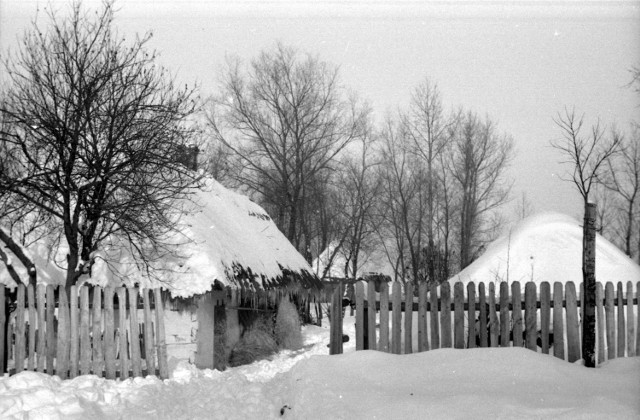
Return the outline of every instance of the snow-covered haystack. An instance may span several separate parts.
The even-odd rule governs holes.
[[[557,281],[564,283],[572,280],[577,286],[582,280],[582,230],[581,223],[570,217],[559,213],[542,213],[523,220],[506,234],[490,244],[485,253],[449,281],[452,285],[457,282],[461,282],[465,285],[470,282],[485,282],[520,281],[524,290],[525,282],[532,281],[539,284],[545,281],[552,283]],[[610,282],[614,283],[631,281],[635,283],[640,280],[640,266],[637,264],[601,235],[596,236],[596,281],[603,283]]]
[[[179,233],[167,237],[165,241],[173,246],[177,255],[159,257],[159,268],[152,279],[136,264],[126,243],[114,241],[99,251],[90,277],[84,276],[82,280],[101,285],[138,284],[144,287],[161,285],[170,290],[173,296],[186,297],[210,291],[215,281],[221,286],[240,285],[246,288],[267,288],[286,284],[294,278],[307,286],[319,284],[313,275],[311,267],[279,230],[264,209],[244,196],[224,187],[212,178],[207,178],[203,189],[195,191],[190,202],[185,203],[184,212],[179,223]],[[25,248],[38,269],[38,279],[46,283],[63,283],[65,276],[65,259],[67,247],[65,243],[57,243],[45,236]],[[0,283],[12,283],[4,264],[0,264]],[[19,275],[26,281],[26,270],[18,264],[14,264]],[[103,256],[108,256],[109,264],[104,262]]]

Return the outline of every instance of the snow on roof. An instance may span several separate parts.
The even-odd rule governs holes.
[[[573,281],[577,286],[582,280],[582,230],[581,223],[571,217],[558,213],[541,213],[523,220],[506,234],[490,244],[485,253],[449,281],[451,285],[459,281],[465,285],[470,282],[481,282],[520,281],[523,288],[526,282],[533,281],[539,284],[545,281],[552,283]],[[596,236],[596,281],[603,283],[609,282],[630,281],[634,283],[640,280],[640,266],[627,256],[601,235]]]
[[[194,192],[193,203],[188,204],[180,223],[181,234],[168,239],[177,243],[180,257],[164,257],[161,263],[162,270],[155,281],[141,274],[126,247],[121,246],[116,250],[121,253],[117,263],[110,262],[109,266],[100,258],[96,259],[89,282],[102,285],[120,281],[114,278],[113,269],[119,273],[118,277],[130,284],[137,283],[144,287],[160,284],[170,290],[173,296],[187,297],[210,290],[215,281],[224,286],[239,286],[251,288],[268,288],[287,284],[294,279],[306,286],[320,285],[308,263],[279,230],[264,209],[244,196],[224,187],[212,178],[207,178],[203,189]],[[51,259],[46,250],[51,247],[46,238],[27,248],[38,268],[39,281],[47,283],[62,283],[65,272],[51,261],[64,261],[65,248],[60,245],[56,257]],[[0,282],[11,283],[5,265],[0,263]],[[26,281],[26,271],[20,267],[15,268]],[[115,246],[103,252],[114,253]]]

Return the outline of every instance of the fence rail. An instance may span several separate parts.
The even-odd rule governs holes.
[[[374,281],[369,281],[365,295],[365,281],[360,281],[355,285],[356,350],[373,349],[400,354],[448,347],[461,348],[511,346],[522,346],[573,362],[581,358],[580,326],[584,291],[581,283],[577,290],[573,282],[551,284],[545,281],[539,285],[531,282],[525,283],[524,296],[519,282],[479,284],[469,283],[466,288],[459,282],[452,289],[448,283],[428,289],[426,285],[405,284],[403,293],[400,283],[393,283],[391,295],[387,283],[382,283],[377,294]],[[637,292],[634,296],[632,282],[614,284],[609,282],[603,287],[602,283],[596,284],[596,321],[597,359],[599,363],[618,357],[640,355],[640,315]],[[341,334],[333,331],[342,325],[342,311],[332,311],[330,354],[342,353]],[[335,287],[333,304],[339,304],[342,293],[342,287]],[[414,341],[414,329],[418,331]],[[639,281],[635,290],[640,289]]]
[[[162,378],[168,378],[166,345],[164,327],[164,308],[160,289],[115,288],[109,287],[103,288],[91,286],[71,287],[68,295],[63,287],[39,285],[35,288],[31,285],[19,285],[15,292],[0,286],[0,372],[18,373],[24,370],[36,371],[59,376],[63,379],[86,374],[93,374],[110,379],[141,376],[145,374],[156,374]],[[16,308],[7,308],[10,304]]]

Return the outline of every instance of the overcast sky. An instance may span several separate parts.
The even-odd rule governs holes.
[[[631,80],[630,67],[640,65],[640,1],[433,1],[292,1],[120,0],[115,22],[120,32],[130,37],[151,30],[154,36],[150,45],[161,53],[161,61],[183,82],[200,84],[205,95],[213,94],[226,54],[235,54],[248,60],[264,49],[272,48],[277,40],[340,66],[342,82],[371,103],[378,123],[388,111],[407,104],[411,90],[427,77],[439,85],[446,108],[464,107],[491,118],[501,131],[514,137],[517,154],[508,174],[516,180],[513,191],[514,202],[524,191],[537,211],[560,211],[575,217],[581,216],[581,198],[572,186],[559,178],[569,169],[560,165],[561,156],[549,146],[549,141],[561,135],[552,118],[566,107],[574,107],[592,121],[598,118],[605,124],[614,124],[627,131],[632,120],[640,121],[640,98],[626,86]],[[40,7],[40,19],[44,20],[43,10],[49,1],[21,0],[0,0],[0,45],[4,54],[8,47],[15,48],[16,42]],[[50,0],[54,7],[63,7],[68,1]],[[98,5],[99,1],[91,0],[86,5]]]

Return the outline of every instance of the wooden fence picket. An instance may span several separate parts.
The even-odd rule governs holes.
[[[541,331],[541,350],[543,354],[549,354],[549,340],[550,328],[551,314],[550,295],[551,297],[550,288],[550,283],[545,281],[540,284],[540,309]]]
[[[597,359],[597,363],[600,364],[605,361],[605,344],[606,340],[605,333],[605,327],[604,308],[603,304],[604,294],[602,283],[596,281],[596,326],[597,352],[598,354]]]
[[[521,287],[519,281],[514,281],[511,285],[512,320],[513,344],[514,347],[521,347],[524,345],[523,338],[523,327],[521,303],[522,303],[521,294]]]
[[[500,347],[509,347],[509,334],[511,323],[511,319],[509,316],[509,284],[504,280],[500,285]]]
[[[536,285],[532,282],[527,282],[525,285],[525,344],[526,348],[536,351],[537,347],[537,336],[538,332],[537,325],[537,296]]]
[[[614,359],[616,356],[615,322],[614,315],[614,290],[612,282],[607,282],[605,286],[605,307],[606,325],[607,347],[608,348],[607,355],[608,360]]]
[[[35,370],[36,344],[37,316],[36,311],[35,292],[33,284],[28,284],[27,287],[28,322],[29,322],[28,339],[28,364],[27,368],[30,372]]]
[[[126,288],[122,287],[117,287],[118,307],[119,314],[118,321],[118,326],[117,330],[119,346],[118,354],[120,363],[120,378],[125,379],[129,377],[129,369],[127,331],[126,315],[127,313]],[[130,308],[132,313],[137,308]]]
[[[92,370],[94,375],[102,376],[104,364],[103,339],[102,338],[102,290],[99,288],[93,288],[93,300],[92,323]]]
[[[412,345],[412,330],[413,308],[413,283],[409,283],[405,284],[405,300],[404,323],[404,344],[404,353],[409,354],[413,352]]]
[[[563,308],[563,285],[559,282],[554,282],[553,297],[553,320],[554,342],[554,356],[564,360],[564,331]]]
[[[467,284],[467,296],[468,308],[467,317],[468,323],[467,321],[468,328],[467,326],[468,333],[467,338],[468,348],[474,348],[476,343],[475,342],[476,333],[475,310],[476,303],[475,294],[475,285],[472,281]]]
[[[75,285],[70,288],[69,304],[70,326],[70,348],[69,352],[70,356],[69,377],[73,378],[77,376],[79,371],[79,328],[78,287]]]
[[[390,349],[389,344],[389,290],[387,282],[382,282],[380,290],[380,336],[378,350],[385,352],[389,352]]]
[[[88,286],[85,285],[80,287],[80,329],[79,333],[80,343],[80,374],[85,375],[89,374],[91,372],[92,364],[91,358],[92,354],[90,328],[89,290]]]
[[[363,283],[359,281],[355,285],[356,311],[356,350],[361,350],[365,349],[364,342],[364,287]]]
[[[454,348],[460,349],[464,348],[464,291],[462,283],[459,282],[454,284],[454,323],[453,327],[454,329]]]
[[[368,312],[368,323],[367,321],[368,329],[368,348],[373,350],[377,349],[376,325],[376,301],[375,280],[369,280],[367,290]]]
[[[429,291],[430,306],[430,325],[431,347],[433,349],[440,349],[440,338],[439,317],[438,298],[437,287],[434,283],[431,287]]]
[[[156,369],[154,351],[153,343],[154,343],[152,318],[151,313],[151,306],[149,296],[149,289],[140,289],[143,297],[144,315],[144,331],[145,353],[145,358],[147,369],[147,375],[154,375]],[[336,310],[341,313],[341,298]]]
[[[579,324],[577,306],[577,300],[575,284],[571,281],[568,281],[565,286],[566,312],[566,324],[567,346],[567,359],[571,364],[581,358],[579,333],[578,334]]]
[[[62,379],[66,379],[68,375],[69,363],[70,335],[69,308],[67,293],[64,287],[59,287],[58,292],[58,315],[57,313],[58,327],[56,333],[56,344],[55,351],[56,366],[55,373]]]
[[[130,319],[130,338],[129,336],[131,353],[132,374],[134,377],[138,377],[142,375],[141,359],[140,338],[139,327],[137,315],[138,309],[138,288],[130,288],[129,293]],[[341,336],[340,338],[340,346],[342,343]],[[333,335],[333,327],[331,331]],[[342,332],[340,329],[340,335]]]
[[[625,343],[626,333],[623,302],[624,297],[623,286],[620,281],[617,285],[617,357],[625,357]]]
[[[489,284],[489,343],[491,347],[496,347],[499,345],[499,341],[498,337],[500,328],[499,321],[497,316],[496,305],[495,285],[493,282]]]
[[[401,286],[399,282],[393,283],[392,294],[392,331],[391,350],[393,354],[401,354],[401,319],[402,315],[401,306]]]
[[[480,305],[479,312],[479,342],[481,347],[489,347],[488,326],[488,322],[489,316],[487,312],[488,308],[486,302],[486,292],[484,283],[480,283],[478,286],[479,304]],[[495,312],[495,306],[494,309]]]
[[[46,286],[46,328],[46,370],[47,374],[52,375],[54,374],[54,363],[56,348],[56,335],[54,313],[55,315],[55,303],[54,286],[50,284]]]
[[[627,283],[627,294],[626,292],[627,304],[626,306],[627,310],[626,316],[627,322],[627,332],[626,336],[627,344],[627,357],[632,357],[636,355],[635,348],[635,335],[634,326],[633,299],[633,284],[630,280]]]
[[[452,334],[451,311],[451,296],[449,283],[445,282],[440,286],[441,300],[440,324],[441,336],[441,348],[452,348]]]
[[[115,343],[114,307],[114,289],[111,287],[105,287],[103,301],[104,309],[104,330],[103,334],[104,346],[105,374],[105,378],[110,379],[116,379],[116,369],[115,356],[116,352]]]
[[[427,285],[426,281],[419,284],[418,293],[418,352],[423,352],[429,350],[428,336],[427,323]]]
[[[167,354],[165,333],[163,304],[161,296],[161,289],[157,287],[154,291],[154,297],[156,320],[156,345],[157,351],[158,371],[160,378],[168,378],[169,374],[167,362]]]
[[[43,373],[45,372],[47,348],[46,343],[46,290],[46,286],[40,283],[36,288],[37,324],[38,328],[37,335],[37,346],[36,350],[37,354],[37,364],[36,368],[38,372]]]
[[[16,372],[20,372],[24,370],[25,352],[25,290],[24,285],[18,285],[17,294],[16,323],[15,332],[15,368]]]

